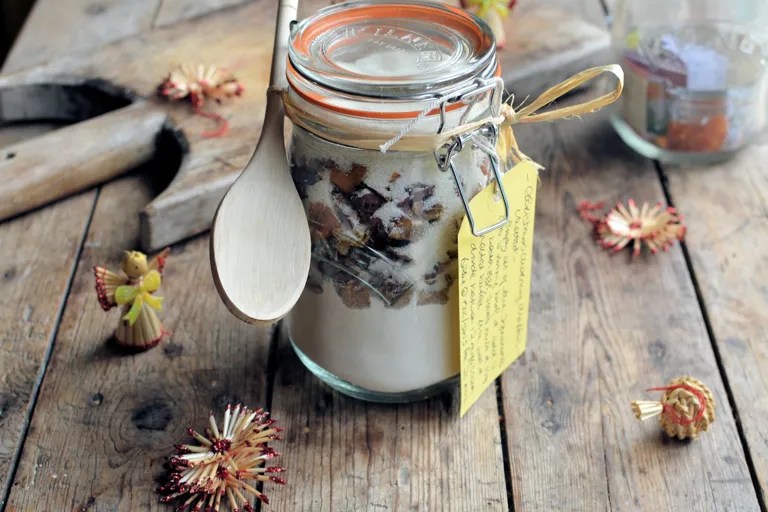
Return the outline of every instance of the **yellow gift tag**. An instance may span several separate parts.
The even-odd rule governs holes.
[[[524,159],[502,177],[510,208],[510,221],[502,227],[480,237],[473,236],[467,217],[464,218],[458,235],[459,265],[459,308],[461,393],[460,415],[464,415],[485,390],[525,349],[527,335],[536,190],[538,182],[538,165]],[[496,186],[492,183],[469,202],[478,229],[494,224],[504,217],[504,205],[496,193]]]

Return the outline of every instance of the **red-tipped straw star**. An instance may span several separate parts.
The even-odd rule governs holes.
[[[253,498],[268,504],[267,496],[256,488],[257,482],[286,483],[283,478],[271,474],[285,472],[284,468],[264,466],[267,461],[280,455],[266,444],[279,438],[278,434],[281,430],[263,409],[251,410],[239,404],[233,408],[227,405],[221,430],[211,412],[209,419],[209,427],[203,435],[189,428],[188,432],[199,444],[176,444],[177,454],[170,459],[172,470],[168,483],[158,489],[163,503],[175,501],[179,504],[175,510],[194,512],[253,511]]]

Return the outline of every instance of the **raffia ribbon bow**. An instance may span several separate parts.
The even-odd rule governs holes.
[[[115,291],[115,302],[119,305],[131,304],[131,309],[122,317],[132,326],[136,323],[144,303],[150,307],[158,311],[162,310],[163,302],[163,298],[150,295],[154,292],[158,290],[161,284],[161,274],[156,270],[151,270],[145,275],[137,285],[123,285],[118,287]]]
[[[509,103],[502,103],[500,114],[501,119],[495,118],[490,121],[499,126],[499,139],[497,143],[497,153],[501,156],[509,155],[514,161],[528,158],[519,149],[511,126],[518,124],[567,119],[594,112],[616,101],[622,94],[624,82],[624,74],[622,68],[616,64],[590,68],[574,75],[562,82],[546,90],[528,105],[522,106],[517,110]],[[613,74],[617,78],[616,86],[611,91],[589,101],[544,112],[539,111],[569,92],[605,73]]]

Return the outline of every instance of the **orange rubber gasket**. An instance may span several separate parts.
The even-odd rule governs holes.
[[[417,118],[422,111],[388,112],[376,112],[353,109],[331,104],[327,100],[327,96],[317,93],[305,90],[296,85],[297,78],[301,76],[288,60],[286,74],[290,89],[306,101],[323,109],[353,117],[389,120],[399,120]],[[446,112],[451,112],[467,105],[463,102],[458,102],[446,106]],[[430,116],[439,114],[441,108],[435,108],[426,115]],[[501,76],[501,68],[498,64],[494,76],[497,77]]]
[[[437,6],[401,4],[400,5],[380,4],[353,8],[349,10],[338,11],[330,15],[323,17],[307,26],[301,36],[294,39],[292,44],[295,50],[304,55],[309,54],[309,44],[321,34],[356,21],[365,21],[373,19],[404,17],[415,19],[427,20],[434,23],[436,14],[444,13],[443,25],[456,30],[466,35],[474,38],[475,47],[480,46],[483,39],[483,33],[480,27],[466,11],[456,7],[443,5]]]
[[[354,8],[347,11],[339,11],[308,25],[303,33],[291,43],[297,52],[305,55],[309,53],[309,46],[313,40],[321,34],[352,22],[405,16],[435,22],[435,14],[442,14],[444,25],[456,30],[470,38],[476,48],[482,44],[484,36],[481,28],[467,12],[460,8],[444,5],[439,6],[402,4],[396,5],[382,4]],[[373,112],[349,108],[331,104],[327,96],[303,89],[298,81],[304,78],[288,58],[286,76],[291,89],[306,101],[323,109],[353,117],[389,120],[400,120],[416,118],[422,111],[386,112]],[[458,102],[445,107],[447,113],[464,107],[466,103]],[[498,63],[493,76],[500,77],[502,72]],[[441,109],[437,108],[429,112],[427,116],[438,115]]]

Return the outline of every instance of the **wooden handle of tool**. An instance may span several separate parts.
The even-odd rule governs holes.
[[[0,149],[0,221],[111,179],[149,160],[154,155],[156,138],[166,120],[167,114],[161,109],[146,102],[140,102],[77,124],[66,127],[33,139]]]

